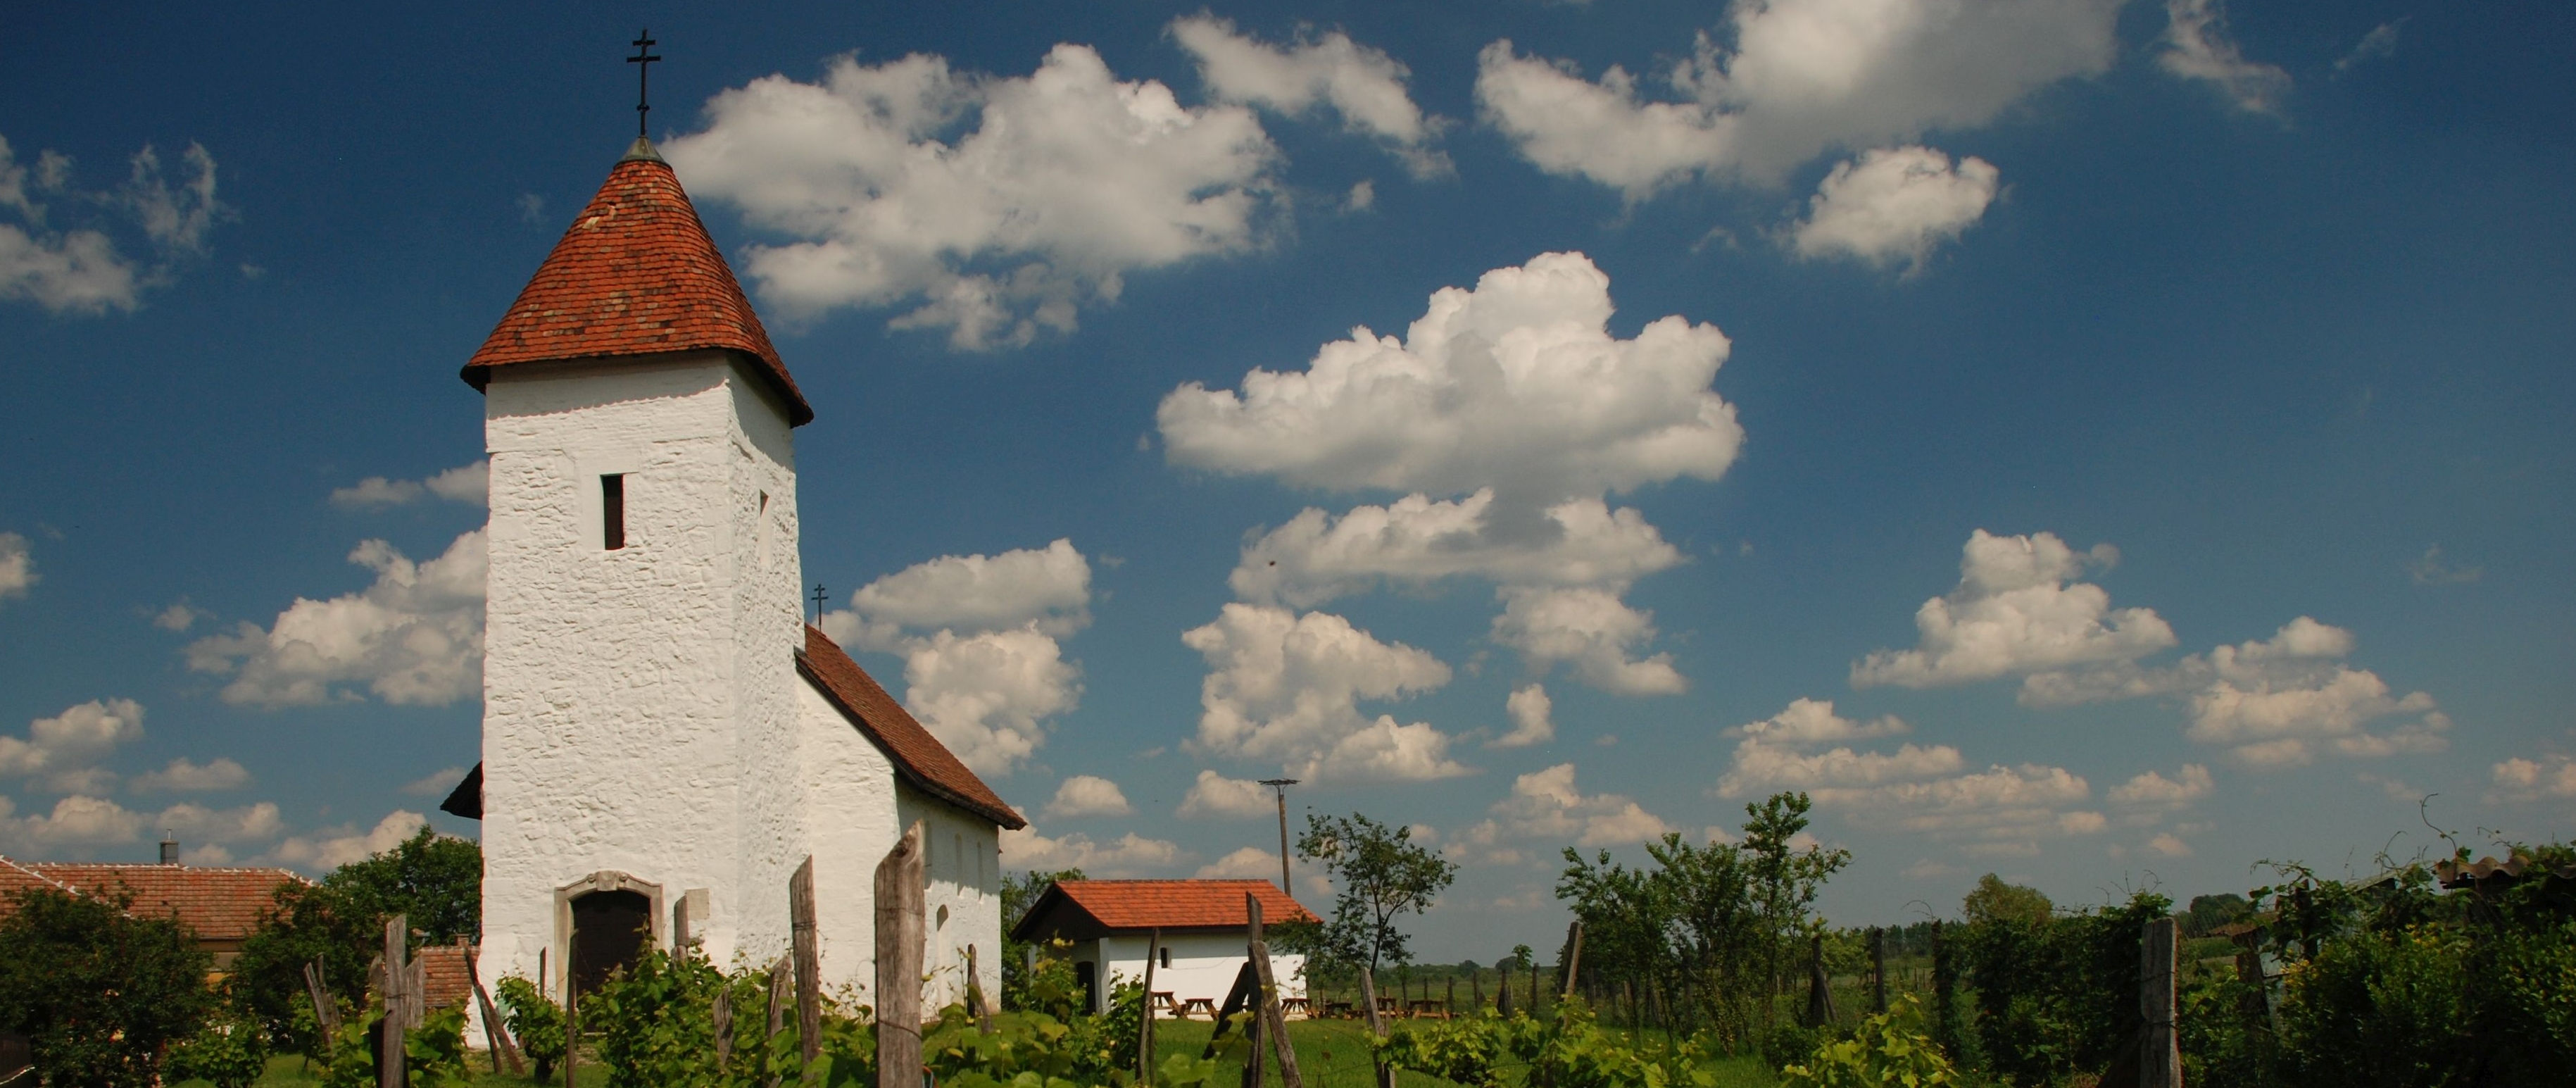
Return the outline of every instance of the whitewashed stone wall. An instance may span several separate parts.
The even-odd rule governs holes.
[[[1177,1002],[1199,997],[1221,1002],[1230,990],[1247,957],[1245,934],[1237,932],[1163,934],[1162,943],[1171,951],[1171,965],[1154,969],[1153,990],[1173,993]],[[1145,935],[1121,936],[1077,943],[1071,958],[1095,964],[1101,983],[1094,992],[1103,1012],[1114,981],[1143,982],[1149,941]],[[1272,950],[1272,969],[1283,999],[1306,996],[1305,956]]]

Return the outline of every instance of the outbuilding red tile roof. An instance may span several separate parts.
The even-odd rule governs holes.
[[[783,364],[750,303],[670,168],[647,142],[640,139],[558,243],[462,373],[466,381],[481,390],[495,367],[564,359],[718,349],[740,353],[786,403],[791,427],[809,422],[814,415]]]
[[[39,889],[78,895],[80,890],[44,876],[19,863],[0,855],[0,915],[9,910],[12,897],[23,891]]]
[[[1072,880],[1053,883],[1014,928],[1014,938],[1026,941],[1056,930],[1075,940],[1108,932],[1196,929],[1242,929],[1248,925],[1247,893],[1260,901],[1266,925],[1292,920],[1310,920],[1315,917],[1275,884],[1261,880]]]
[[[798,668],[852,723],[889,755],[900,774],[917,788],[992,820],[1005,829],[1023,829],[1027,822],[984,783],[822,631],[810,625],[806,628],[806,649],[797,655]]]
[[[16,865],[56,884],[104,899],[130,892],[133,900],[126,913],[145,918],[174,917],[202,940],[227,941],[248,938],[262,913],[273,906],[273,894],[279,886],[305,879],[285,869],[217,867],[145,864],[25,862]]]

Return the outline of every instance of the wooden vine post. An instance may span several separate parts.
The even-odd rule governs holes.
[[[800,1049],[804,1067],[802,1078],[810,1082],[817,1076],[821,1042],[821,988],[819,956],[819,936],[813,880],[813,858],[809,855],[792,874],[789,883],[789,901],[791,917],[791,947],[794,960]]]
[[[783,955],[766,971],[766,1012],[764,1040],[773,1039],[784,1029],[788,988],[790,982],[791,956]],[[777,1088],[781,1078],[774,1069],[767,1082],[767,1088]]]
[[[1382,1037],[1387,1033],[1379,1011],[1372,970],[1364,966],[1360,970],[1361,999],[1368,1031],[1373,1037]],[[1381,1058],[1373,1058],[1375,1082],[1375,1088],[1394,1088],[1394,1070]],[[1502,1001],[1508,1014],[1509,992],[1507,972]]]
[[[413,976],[408,964],[408,935],[407,916],[398,914],[387,920],[384,930],[378,990],[381,1002],[377,1064],[379,1088],[405,1088],[407,1081],[403,1043],[410,1005],[408,990]]]
[[[1822,935],[1813,935],[1811,939],[1811,955],[1809,967],[1810,992],[1805,1015],[1806,1026],[1817,1027],[1831,1024],[1836,1018],[1830,988],[1830,983],[1824,961]]]
[[[920,1088],[923,1071],[920,1003],[925,934],[924,863],[922,854],[923,824],[916,820],[875,869],[874,880],[875,957],[877,1006],[876,1033],[879,1088]]]
[[[2175,920],[2169,915],[2146,924],[2141,945],[2141,1011],[2144,1023],[2141,1041],[2139,1088],[2182,1088],[2183,1082],[2176,1027],[2177,997],[2176,993],[2177,931]]]
[[[326,1057],[335,1051],[340,1024],[337,1006],[322,979],[319,959],[304,964],[303,973],[315,1012],[316,1022],[324,1038]]]
[[[976,1021],[979,1031],[989,1035],[995,1031],[994,1012],[990,999],[983,990],[980,983],[980,964],[977,946],[970,943],[966,950],[966,972],[967,976],[966,997],[969,1013]]]
[[[1874,1013],[1883,1014],[1887,1011],[1887,1000],[1885,970],[1885,930],[1874,926],[1871,931],[1870,944],[1872,982],[1872,1007]]]
[[[1283,1007],[1266,944],[1261,935],[1262,916],[1258,898],[1247,892],[1248,931],[1251,937],[1248,950],[1250,963],[1257,974],[1260,1004],[1256,1022],[1266,1027],[1279,1063],[1285,1088],[1304,1088],[1292,1041],[1287,1030]],[[1257,1045],[1251,1060],[1257,1065],[1259,1056]]]
[[[1150,1087],[1153,1083],[1154,1055],[1154,1022],[1156,1013],[1153,987],[1156,967],[1160,952],[1160,936],[1159,927],[1150,931],[1143,981],[1144,993],[1144,1008],[1139,1031],[1138,1054],[1138,1084]]]
[[[473,946],[461,936],[458,940],[459,953],[463,959],[492,1054],[493,1072],[498,1075],[503,1070],[505,1059],[510,1072],[515,1075],[523,1072],[521,1057],[487,990],[481,982]]]
[[[1582,922],[1577,920],[1570,923],[1564,962],[1561,966],[1563,975],[1562,998],[1574,997],[1583,940]]]

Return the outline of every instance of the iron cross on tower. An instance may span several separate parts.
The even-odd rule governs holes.
[[[811,597],[814,607],[814,622],[819,625],[820,616],[827,599],[825,588],[822,584],[818,583],[812,587]]]
[[[638,111],[639,139],[648,136],[646,119],[649,112],[649,65],[664,58],[649,52],[649,48],[658,43],[649,37],[649,29],[639,30],[639,37],[631,43],[638,49],[637,55],[625,59],[630,63],[639,64],[639,98]]]

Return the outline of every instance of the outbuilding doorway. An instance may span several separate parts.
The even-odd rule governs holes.
[[[570,962],[571,980],[579,993],[590,994],[618,968],[633,969],[651,938],[652,902],[646,895],[629,890],[589,891],[570,900],[571,918]]]

